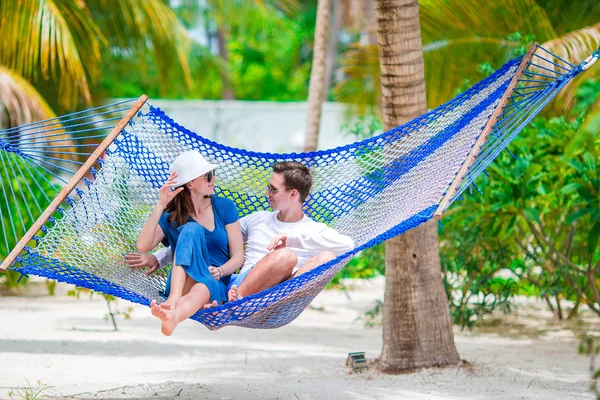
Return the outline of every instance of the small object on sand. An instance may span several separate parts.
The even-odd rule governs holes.
[[[363,369],[368,369],[367,361],[365,357],[365,352],[349,352],[346,362],[346,366],[350,368],[355,372],[362,372]]]

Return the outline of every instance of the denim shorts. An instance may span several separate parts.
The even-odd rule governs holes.
[[[230,291],[232,286],[235,285],[239,288],[240,285],[244,280],[245,279],[252,268],[247,269],[244,273],[239,274],[235,274],[235,273],[231,275],[230,282],[227,288],[227,293]]]

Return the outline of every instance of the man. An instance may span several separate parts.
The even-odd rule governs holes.
[[[273,212],[259,211],[240,219],[242,234],[246,246],[244,261],[239,274],[232,274],[228,292],[229,302],[261,291],[304,273],[353,249],[355,244],[350,237],[342,235],[324,224],[315,222],[303,213],[302,206],[307,197],[312,186],[312,176],[308,167],[298,162],[278,162],[273,165],[273,173],[266,190]],[[162,266],[170,262],[170,249],[157,251],[155,255],[139,254],[128,254],[125,261],[132,267],[148,267],[148,275],[159,269],[159,258]],[[211,272],[216,280],[235,272],[211,267]]]

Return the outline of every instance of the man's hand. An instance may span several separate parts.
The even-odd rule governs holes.
[[[268,247],[268,251],[276,250],[287,247],[286,246],[287,234],[283,233],[284,234],[280,234],[273,239]]]
[[[146,272],[146,276],[150,275],[159,269],[159,263],[157,259],[153,254],[135,253],[128,253],[125,257],[125,261],[128,266],[132,268],[148,268],[148,271]]]

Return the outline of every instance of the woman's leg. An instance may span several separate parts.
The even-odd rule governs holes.
[[[187,294],[193,285],[199,280],[200,276],[199,269],[204,268],[209,276],[208,267],[208,252],[206,248],[204,228],[196,222],[189,222],[179,228],[179,236],[173,260],[173,271],[171,277],[171,288],[168,300],[160,305],[166,309],[175,309],[177,302],[183,295]]]
[[[189,294],[194,285],[198,283],[194,279],[187,275],[187,279],[184,286],[182,294],[184,296],[179,298],[179,299],[175,305],[172,309],[176,309],[183,298],[188,294]]]
[[[176,265],[176,260],[174,256],[172,272],[171,273],[171,285],[168,299],[159,306],[166,309],[171,309],[175,308],[177,301],[181,298],[184,293],[184,288],[189,277],[188,276],[183,268],[183,267]]]
[[[154,314],[156,312],[162,321],[162,331],[164,335],[169,336],[172,334],[176,326],[182,321],[193,315],[210,301],[210,293],[208,289],[204,284],[196,283],[186,295],[180,298],[175,309],[169,310],[164,309],[157,306],[154,300],[151,305]]]

